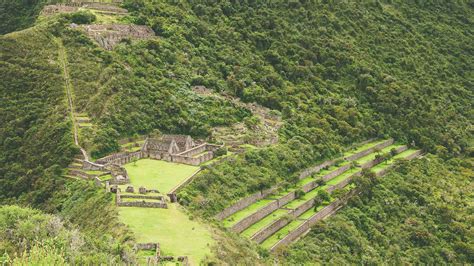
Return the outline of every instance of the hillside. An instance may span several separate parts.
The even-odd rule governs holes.
[[[44,1],[22,1],[0,4],[0,195],[0,205],[18,204],[53,214],[66,222],[66,231],[76,227],[87,243],[85,261],[78,261],[77,255],[58,254],[53,246],[54,259],[75,263],[118,261],[135,263],[140,259],[134,249],[135,243],[167,237],[161,232],[152,236],[153,226],[137,228],[136,215],[147,221],[172,214],[202,237],[206,252],[196,251],[206,263],[268,264],[277,260],[283,264],[318,263],[437,263],[470,263],[474,261],[468,211],[472,178],[474,81],[473,76],[474,5],[460,1],[450,3],[391,1],[334,3],[309,1],[233,3],[229,2],[204,3],[125,0],[118,5],[107,2],[48,15],[41,13]],[[239,200],[268,189],[277,188],[278,192],[247,210],[247,214],[293,189],[302,184],[301,173],[331,160],[337,163],[322,172],[351,163],[351,174],[368,161],[396,154],[392,150],[403,146],[413,152],[421,150],[428,155],[409,163],[391,160],[396,166],[387,175],[367,185],[372,175],[366,171],[347,185],[362,192],[337,213],[319,224],[298,242],[270,253],[266,247],[291,230],[285,227],[266,244],[258,245],[247,238],[268,225],[264,217],[240,235],[228,229],[240,219],[219,222],[215,216]],[[196,165],[199,173],[179,189],[170,211],[125,211],[116,204],[117,194],[103,193],[108,174],[97,182],[79,180],[69,173],[85,162],[80,147],[92,161],[124,152],[143,152],[144,139],[167,134],[191,135],[198,146],[204,143],[221,147],[218,158]],[[392,142],[381,150],[375,149],[360,160],[344,161],[351,153],[393,138]],[[122,163],[133,179],[144,173],[147,161]],[[193,171],[181,173],[182,167],[163,164],[170,168],[169,177],[188,178]],[[289,203],[291,207],[320,195],[319,188]],[[23,252],[22,248],[0,243],[0,253]],[[159,195],[164,197],[170,188],[182,185],[171,178]],[[178,256],[167,244],[176,245],[173,241],[163,241],[163,252]],[[54,219],[34,210],[6,209]],[[397,203],[397,210],[384,210],[388,200]],[[150,166],[146,173],[160,175],[159,171]],[[312,182],[320,176],[316,171],[307,178]],[[159,225],[172,228],[171,218]],[[103,172],[89,169],[83,173],[92,175]],[[187,252],[187,246],[178,245],[179,252]],[[157,182],[148,180],[145,186],[153,186]],[[341,197],[349,188],[335,193]],[[197,158],[208,150],[191,155]],[[448,209],[449,217],[441,216]]]

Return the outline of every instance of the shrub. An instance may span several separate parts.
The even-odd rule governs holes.
[[[72,23],[81,24],[90,24],[95,21],[96,21],[96,17],[92,12],[88,11],[78,11],[80,12],[76,12],[69,15],[69,19],[70,19]]]

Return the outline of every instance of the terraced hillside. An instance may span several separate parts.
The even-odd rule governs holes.
[[[369,169],[375,171],[379,175],[383,174],[395,160],[402,158],[410,158],[419,154],[418,150],[410,149],[405,145],[393,143],[393,140],[378,140],[369,142],[343,154],[341,159],[323,163],[324,167],[309,176],[302,178],[290,188],[271,194],[251,204],[227,217],[223,221],[223,225],[234,231],[257,242],[267,249],[273,250],[284,244],[288,244],[303,232],[301,228],[308,229],[309,225],[329,214],[321,215],[321,212],[338,201],[334,191],[351,188],[353,186],[347,186],[354,177],[361,175],[363,170]]]

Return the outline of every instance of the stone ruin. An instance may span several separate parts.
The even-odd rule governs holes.
[[[122,167],[118,165],[114,164],[109,164],[111,165],[107,165],[107,167],[110,172],[112,176],[112,179],[108,182],[112,185],[121,185],[130,183],[130,179],[126,170]]]
[[[168,207],[164,196],[158,195],[153,195],[131,194],[121,194],[120,189],[116,189],[116,205],[122,207],[131,207],[154,208],[163,208],[167,209]],[[128,199],[125,202],[124,199]]]
[[[46,16],[50,16],[59,13],[70,13],[77,12],[79,9],[79,7],[66,5],[64,4],[57,4],[55,5],[46,5],[43,9],[40,14]]]
[[[164,135],[159,138],[147,138],[142,148],[142,153],[151,158],[173,162],[194,165],[199,165],[214,158],[214,152],[224,145],[216,145],[205,143],[197,144],[189,135]]]
[[[60,4],[47,5],[42,9],[41,15],[50,16],[59,13],[68,13],[77,12],[81,8],[91,9],[99,11],[102,13],[117,15],[123,15],[129,12],[117,5],[123,1],[116,1],[116,0],[111,3],[106,3],[90,1],[70,1],[66,3]]]
[[[98,43],[102,47],[107,50],[111,50],[118,44],[122,41],[126,39],[147,39],[155,36],[154,32],[150,27],[141,25],[123,24],[94,24],[90,25],[70,25],[74,28],[79,28],[84,31],[87,35]]]

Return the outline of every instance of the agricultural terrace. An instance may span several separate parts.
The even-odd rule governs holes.
[[[276,231],[267,236],[262,240],[258,241],[265,249],[270,249],[292,231],[297,228],[323,208],[337,199],[330,196],[320,206],[314,207],[306,207],[308,202],[312,201],[315,197],[323,191],[329,191],[332,186],[340,187],[347,183],[348,179],[357,174],[362,170],[362,165],[373,162],[381,155],[390,156],[392,150],[397,150],[399,153],[385,161],[377,164],[370,169],[377,173],[393,164],[396,160],[405,158],[418,151],[411,148],[405,151],[406,147],[402,144],[392,143],[387,143],[387,140],[376,140],[351,149],[343,154],[344,158],[367,151],[353,161],[345,160],[341,161],[299,181],[291,187],[280,192],[275,195],[271,195],[254,203],[224,219],[223,222],[224,226],[231,228],[237,227],[241,228],[239,224],[243,221],[263,210],[273,204],[278,200],[301,189],[306,185],[315,180],[328,175],[332,176],[322,184],[278,207],[262,218],[249,224],[243,228],[240,235],[253,239],[260,239],[259,234],[275,227],[278,220],[289,219],[288,224],[278,226]],[[297,216],[292,218],[291,211],[304,208],[302,213]],[[351,189],[354,185],[348,185],[345,189]],[[351,163],[351,167],[346,167]]]

